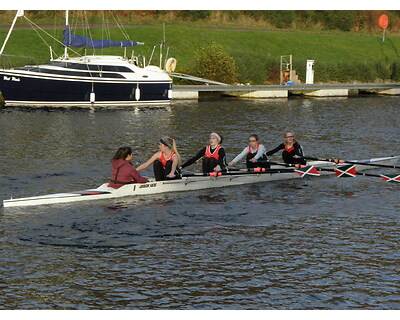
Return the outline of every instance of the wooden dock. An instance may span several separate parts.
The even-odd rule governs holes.
[[[377,95],[400,95],[400,83],[357,83],[353,84],[312,84],[290,85],[173,85],[173,100],[208,100],[217,99],[225,97],[255,99],[284,98],[288,98],[291,96],[316,97],[346,97],[366,94]]]

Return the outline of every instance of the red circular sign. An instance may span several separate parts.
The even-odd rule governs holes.
[[[385,14],[383,14],[379,17],[378,24],[380,28],[385,29],[388,27],[388,16]]]

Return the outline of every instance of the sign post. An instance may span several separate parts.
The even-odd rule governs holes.
[[[379,17],[378,22],[379,27],[383,29],[383,36],[382,41],[384,41],[385,37],[385,32],[388,26],[388,16],[385,14],[383,14]]]

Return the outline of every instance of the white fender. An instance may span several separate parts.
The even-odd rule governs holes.
[[[174,72],[175,69],[177,64],[177,60],[174,58],[169,58],[166,63],[165,67],[165,71],[169,73]]]
[[[135,90],[135,98],[138,102],[140,99],[140,89],[138,85]]]
[[[95,102],[95,93],[93,90],[90,94],[90,100],[91,104],[94,104]]]

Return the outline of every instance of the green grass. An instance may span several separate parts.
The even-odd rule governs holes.
[[[194,72],[195,56],[197,48],[213,41],[221,45],[227,53],[234,58],[239,68],[241,82],[247,81],[257,84],[263,84],[265,80],[267,63],[272,60],[279,69],[279,60],[281,55],[293,55],[295,68],[301,76],[305,72],[306,59],[315,59],[316,65],[335,65],[340,64],[347,65],[362,64],[369,65],[380,63],[386,66],[399,60],[400,52],[400,36],[388,35],[383,43],[380,33],[360,36],[356,33],[323,34],[307,32],[296,32],[249,30],[219,30],[207,28],[195,28],[181,23],[181,25],[166,25],[166,41],[170,48],[169,55],[175,57],[178,61],[177,72]],[[37,35],[34,30],[15,30],[3,53],[38,57],[38,63],[49,60],[49,49]],[[125,28],[132,40],[146,42],[145,46],[134,47],[135,54],[149,57],[154,45],[159,45],[163,37],[162,25]],[[96,54],[116,54],[123,55],[123,50],[119,48],[111,48],[97,51]],[[61,45],[46,37],[46,41],[61,55],[63,50]],[[111,29],[111,37],[116,40],[124,39],[118,29]],[[105,35],[98,29],[92,29],[92,37],[99,39]],[[62,40],[62,30],[49,30],[48,32]],[[0,30],[0,43],[5,37],[8,30]],[[152,62],[158,64],[158,55]],[[83,49],[79,49],[80,54],[84,53]],[[92,51],[88,49],[87,53],[91,55]],[[82,35],[78,30],[77,34]]]

